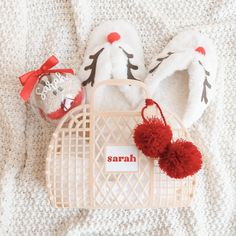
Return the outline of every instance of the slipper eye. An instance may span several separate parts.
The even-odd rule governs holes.
[[[112,32],[108,34],[107,37],[107,41],[112,44],[114,42],[119,40],[120,38],[120,34],[116,32]]]

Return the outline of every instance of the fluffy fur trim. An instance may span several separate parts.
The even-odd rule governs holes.
[[[214,94],[216,73],[217,73],[217,62],[216,49],[211,41],[200,33],[193,31],[187,31],[181,33],[174,37],[161,53],[156,57],[154,59],[149,67],[149,73],[145,81],[149,88],[155,100],[157,100],[160,104],[178,115],[186,127],[190,127],[194,122],[200,118],[212,99]],[[184,91],[171,91],[171,89],[176,83],[186,81],[187,81],[188,85]],[[186,92],[187,101],[183,102],[175,102],[175,96],[179,97],[183,97]],[[160,86],[167,80],[169,79],[168,84],[164,89]],[[188,79],[184,80],[184,74],[180,74],[186,70]],[[169,100],[169,103],[165,103],[164,99]],[[164,94],[161,98],[160,94]],[[172,102],[175,106],[171,105]]]
[[[90,101],[92,88],[96,82],[111,79],[137,79],[143,81],[146,75],[146,71],[144,65],[143,51],[140,40],[134,27],[128,23],[123,21],[108,21],[95,28],[91,34],[85,54],[84,62],[80,70],[79,76],[83,82],[83,84],[86,88],[88,96],[88,102]],[[138,88],[131,86],[121,86],[123,87],[111,88],[100,88],[98,96],[96,98],[96,105],[101,109],[107,109],[114,108],[114,106],[125,109],[127,103],[129,108],[135,106],[139,100],[140,96],[140,92]]]

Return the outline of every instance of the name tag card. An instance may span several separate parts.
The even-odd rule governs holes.
[[[106,171],[109,172],[134,172],[138,171],[138,151],[136,147],[137,146],[106,146],[105,151],[105,157]]]

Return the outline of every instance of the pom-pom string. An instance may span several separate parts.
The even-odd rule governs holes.
[[[144,112],[147,107],[152,105],[155,104],[159,111],[161,115],[163,121],[166,127],[166,124],[167,126],[166,120],[163,113],[161,108],[160,108],[159,104],[151,99],[150,100],[149,98],[145,100],[146,105],[142,108],[141,113],[142,119],[143,117],[144,122],[147,122],[147,120],[144,115]]]

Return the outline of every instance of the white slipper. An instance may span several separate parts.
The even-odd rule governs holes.
[[[176,113],[182,121],[185,127],[190,127],[195,121],[199,119],[212,99],[214,94],[215,84],[215,80],[217,69],[217,59],[215,47],[210,40],[199,33],[194,31],[187,31],[179,34],[170,41],[163,51],[156,57],[154,59],[149,67],[149,73],[145,81],[149,88],[152,96],[157,101],[164,107],[172,112]]]
[[[133,26],[126,22],[118,20],[119,21],[110,21],[103,23],[94,29],[91,34],[85,54],[84,62],[80,70],[79,75],[87,92],[88,102],[90,101],[91,91],[92,88],[96,82],[111,79],[124,79],[139,80],[143,81],[146,75],[144,63],[143,51],[141,43],[136,31]],[[138,101],[139,93],[139,89],[133,86],[123,86],[118,88],[110,87],[101,89],[98,97],[96,97],[96,103],[99,108],[109,109],[110,108],[114,108],[114,106],[122,108],[126,103],[133,107]]]

